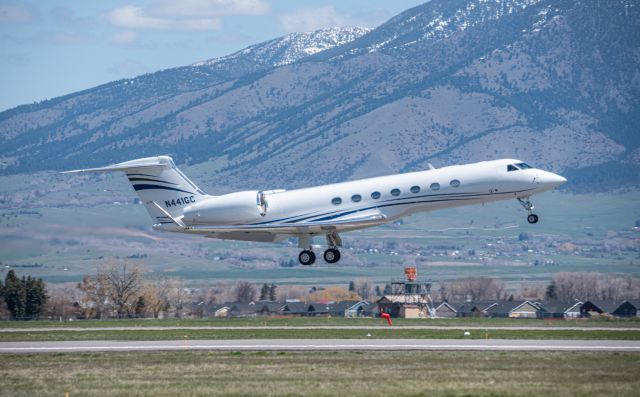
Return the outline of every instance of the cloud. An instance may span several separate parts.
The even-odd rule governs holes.
[[[161,11],[168,15],[188,16],[191,17],[204,15],[209,16],[248,15],[259,15],[266,14],[270,9],[269,4],[264,0],[164,0],[160,6]]]
[[[109,22],[115,26],[131,29],[178,30],[218,30],[221,25],[221,17],[231,15],[254,15],[263,14],[269,11],[269,5],[263,0],[164,0],[155,2],[151,6],[142,7],[131,5],[127,5],[116,8],[108,12],[106,16]]]
[[[316,30],[329,27],[342,26],[349,26],[358,25],[350,16],[339,14],[332,5],[317,8],[302,10],[282,15],[279,19],[282,27],[288,32],[299,32]]]
[[[35,12],[24,7],[12,5],[4,4],[0,4],[0,22],[25,23],[32,22],[36,20],[36,14]]]

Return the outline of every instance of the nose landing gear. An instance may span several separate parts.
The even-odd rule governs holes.
[[[531,213],[534,208],[533,202],[532,204],[527,197],[524,199],[518,198],[518,200],[520,203],[528,213],[527,219],[528,223],[533,224],[537,223],[539,219],[538,215]]]

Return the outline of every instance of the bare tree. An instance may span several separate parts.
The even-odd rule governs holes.
[[[371,297],[372,283],[370,279],[357,279],[356,282],[355,287],[355,291],[362,299],[367,300]]]
[[[132,313],[134,300],[138,297],[136,294],[140,291],[142,284],[142,273],[139,267],[123,264],[121,265],[114,265],[107,268],[104,273],[105,280],[108,284],[107,288],[107,292],[118,318],[122,318],[126,315]]]
[[[236,299],[238,302],[247,303],[251,302],[255,300],[256,292],[254,286],[250,283],[246,281],[239,281],[236,285]]]
[[[108,289],[109,287],[108,282],[103,272],[98,271],[98,273],[94,276],[85,275],[80,283],[78,283],[77,287],[81,292],[78,302],[81,316],[85,318],[102,318],[109,313],[106,312],[109,294]]]

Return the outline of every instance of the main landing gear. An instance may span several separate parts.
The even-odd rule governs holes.
[[[326,262],[331,264],[336,263],[340,260],[341,254],[337,247],[341,247],[342,243],[340,236],[336,232],[332,232],[326,235],[327,244],[329,248],[323,252],[323,257]],[[300,253],[298,257],[300,263],[306,266],[311,265],[316,261],[316,256],[311,247],[311,243],[312,235],[299,235],[299,247],[304,248]]]
[[[539,219],[538,215],[531,213],[534,208],[533,202],[532,204],[527,197],[524,199],[518,198],[518,200],[520,203],[528,213],[527,219],[528,223],[533,224],[537,223]]]

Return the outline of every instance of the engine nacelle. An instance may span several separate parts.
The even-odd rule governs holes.
[[[203,201],[198,202],[185,208],[183,221],[188,225],[230,225],[250,223],[262,219],[259,198],[259,191],[243,191],[220,196],[216,196]]]

